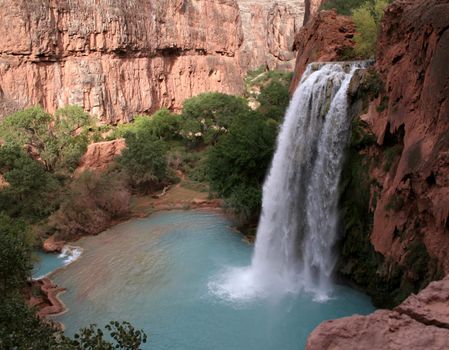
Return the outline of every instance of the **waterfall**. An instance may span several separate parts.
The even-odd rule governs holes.
[[[277,147],[270,170],[264,185],[262,211],[257,232],[256,244],[251,266],[230,271],[218,282],[212,285],[215,292],[226,298],[250,298],[275,293],[296,292],[300,290],[314,292],[317,299],[327,299],[331,286],[330,279],[336,260],[334,249],[337,238],[338,214],[338,188],[344,157],[344,153],[350,133],[350,121],[347,115],[347,92],[350,80],[355,70],[365,63],[338,63],[310,64],[305,72],[288,108],[277,142]]]

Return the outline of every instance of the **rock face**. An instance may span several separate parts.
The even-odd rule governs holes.
[[[355,316],[324,322],[311,333],[308,339],[306,350],[323,350],[327,349],[340,350],[352,349],[365,350],[379,349],[398,350],[406,349],[413,350],[429,349],[436,350],[449,349],[449,275],[444,280],[432,283],[424,290],[417,295],[412,295],[403,303],[394,310],[380,310],[368,316]]]
[[[262,66],[274,69],[293,70],[295,56],[293,49],[295,33],[302,27],[305,9],[304,0],[282,0],[278,1],[268,0],[237,0],[241,13],[243,40],[242,46],[239,51],[240,65],[245,72]]]
[[[114,0],[41,1],[31,2],[24,0],[5,0],[0,3],[0,14],[2,21],[0,28],[0,84],[4,105],[26,106],[40,103],[51,112],[58,107],[70,104],[82,105],[86,111],[98,116],[105,122],[112,123],[129,120],[137,112],[152,112],[162,106],[179,109],[184,99],[204,91],[219,91],[236,94],[242,91],[241,73],[235,57],[243,39],[238,5],[232,0],[163,0],[159,1],[145,0],[118,1]]]
[[[90,144],[86,152],[81,159],[78,167],[75,172],[75,175],[79,174],[86,170],[90,170],[94,171],[99,170],[105,170],[114,160],[121,152],[126,146],[125,138],[109,141],[99,142]]]
[[[371,241],[375,249],[388,259],[401,262],[406,254],[410,243],[418,240],[423,242],[430,256],[437,258],[445,273],[449,273],[449,174],[449,68],[448,64],[449,50],[449,2],[445,0],[437,0],[427,1],[397,1],[387,9],[382,25],[377,54],[377,69],[385,84],[384,91],[370,108],[367,118],[378,139],[378,143],[386,149],[396,147],[399,151],[381,185],[382,189],[376,206]]]
[[[320,7],[324,2],[324,0],[305,0],[305,8],[304,21],[304,25],[308,23],[308,21],[312,18],[317,14]]]
[[[294,32],[302,25],[303,0],[266,1],[232,0],[60,0],[29,1],[25,0],[5,0],[0,2],[0,14],[2,21],[0,28],[0,116],[26,106],[41,104],[50,112],[68,104],[81,105],[88,112],[99,117],[105,123],[127,122],[137,113],[153,112],[161,107],[180,110],[185,99],[202,92],[211,91],[239,94],[243,91],[242,75],[248,70],[262,65],[272,67],[291,67],[293,57],[292,51]]]
[[[295,50],[298,52],[296,62],[294,76],[290,90],[293,92],[299,83],[304,72],[308,64],[312,62],[321,62],[338,60],[340,56],[346,49],[354,46],[353,38],[355,33],[355,27],[352,21],[346,17],[337,15],[335,11],[321,11],[304,26],[298,33],[295,38]]]

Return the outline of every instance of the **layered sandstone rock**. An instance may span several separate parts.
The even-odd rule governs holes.
[[[355,316],[324,322],[311,333],[308,339],[306,350],[324,350],[328,349],[339,350],[353,349],[364,350],[382,349],[387,350],[400,350],[404,349],[413,350],[429,349],[436,350],[444,350],[449,348],[449,276],[444,280],[431,283],[427,288],[417,295],[412,295],[402,304],[394,310],[380,310],[368,316]]]
[[[266,0],[237,0],[241,12],[241,16],[243,33],[243,41],[241,49],[239,51],[240,65],[245,72],[249,70],[261,67],[267,67],[271,69],[278,69],[289,70],[293,69],[295,56],[293,49],[295,34],[303,24],[304,12],[305,11],[304,0],[282,0],[278,1]]]
[[[81,105],[89,112],[109,123],[129,120],[136,113],[153,111],[163,106],[179,110],[184,99],[204,91],[219,91],[236,94],[242,91],[241,72],[235,57],[243,39],[241,28],[239,9],[234,0],[163,0],[159,1],[145,0],[120,1],[104,0],[94,2],[89,0],[63,1],[48,0],[36,2],[7,0],[0,2],[0,14],[2,21],[0,28],[0,85],[2,93],[1,105],[10,108],[41,104],[52,113],[56,108],[69,104]]]
[[[382,190],[375,210],[374,223],[371,239],[375,249],[385,257],[400,263],[406,257],[408,248],[412,242],[422,241],[431,257],[436,257],[443,268],[445,273],[449,273],[449,174],[449,68],[448,64],[449,50],[449,3],[444,0],[427,1],[397,1],[387,9],[382,25],[377,54],[378,60],[376,66],[385,84],[385,91],[371,107],[367,118],[378,138],[378,141],[387,152],[394,146],[401,150],[382,182]]]
[[[294,78],[290,89],[292,93],[296,88],[308,64],[312,62],[322,62],[338,60],[342,53],[347,49],[354,46],[353,38],[355,33],[355,27],[351,19],[347,17],[337,15],[335,11],[321,11],[303,27],[301,29],[296,36],[295,41],[295,48],[298,52],[296,61]]]
[[[120,155],[122,150],[127,146],[124,138],[110,141],[99,142],[90,144],[86,152],[81,159],[78,167],[75,172],[75,174],[79,174],[87,170],[98,171],[105,170],[113,162],[116,157]]]
[[[52,113],[56,108],[71,104],[83,106],[85,110],[107,123],[127,122],[137,113],[150,113],[162,107],[180,110],[185,99],[209,90],[239,95],[244,91],[242,78],[247,71],[262,66],[291,69],[294,57],[292,50],[295,31],[303,24],[304,0],[261,1],[249,0],[98,0],[46,0],[42,1],[6,0],[0,2],[0,36],[0,117],[22,107],[39,104]]]

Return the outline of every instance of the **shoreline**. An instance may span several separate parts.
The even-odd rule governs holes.
[[[45,304],[37,313],[38,317],[47,321],[55,325],[57,329],[64,331],[65,327],[63,323],[52,320],[51,318],[61,315],[69,311],[69,309],[61,299],[60,295],[68,289],[59,286],[50,278],[53,274],[78,260],[82,254],[78,258],[58,268],[39,278],[30,280],[30,286],[37,285],[46,302],[40,304]],[[193,199],[189,201],[181,201],[177,203],[151,203],[151,205],[145,206],[140,210],[131,210],[131,214],[119,220],[114,220],[105,230],[117,225],[133,219],[146,218],[155,213],[163,211],[174,211],[178,210],[182,211],[195,210],[207,211],[219,213],[231,220],[233,219],[224,211],[222,199]],[[47,250],[46,248],[45,241],[42,248],[45,253],[50,254],[58,252],[60,253],[64,246],[67,245],[82,249],[81,247],[70,245],[80,239],[88,236],[79,236],[76,240],[68,242],[64,241],[55,241],[52,235],[48,239],[52,243],[57,243],[49,245],[57,249]],[[39,304],[33,304],[33,297],[29,296],[29,306],[36,306]]]

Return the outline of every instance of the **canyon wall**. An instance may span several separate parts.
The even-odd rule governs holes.
[[[304,20],[305,6],[304,0],[237,0],[241,12],[242,30],[244,34],[244,38],[241,49],[239,51],[240,66],[246,71],[255,69],[261,67],[267,67],[270,69],[292,70],[295,63],[295,54],[293,50],[295,34],[302,26]]]
[[[162,1],[142,0],[123,1],[109,0],[96,1],[88,0],[50,0],[35,2],[23,0],[0,2],[0,13],[2,17],[0,51],[0,85],[4,103],[25,106],[39,103],[51,112],[58,107],[70,104],[81,105],[90,113],[109,123],[129,120],[133,113],[154,111],[161,106],[178,109],[185,98],[208,90],[239,94],[242,89],[240,72],[234,57],[243,40],[238,5],[232,0],[166,0]]]
[[[379,145],[383,146],[384,154],[396,146],[397,156],[392,158],[392,165],[384,177],[374,216],[374,221],[371,241],[376,251],[388,258],[401,262],[405,259],[410,243],[419,241],[424,244],[430,256],[438,259],[444,272],[449,274],[449,179],[449,68],[448,64],[449,50],[449,2],[444,0],[420,1],[411,2],[407,1],[398,1],[386,9],[378,45],[376,69],[385,85],[378,98],[371,104],[366,119],[377,137]]]
[[[302,23],[303,0],[287,0],[276,3],[272,1],[224,0],[52,0],[35,1],[19,0],[5,0],[0,2],[0,14],[2,21],[0,28],[0,116],[26,106],[40,104],[50,112],[68,104],[79,105],[106,123],[127,122],[137,113],[150,113],[164,106],[179,112],[184,100],[201,92],[214,91],[235,94],[243,93],[243,77],[247,70],[263,66],[274,68],[290,68],[294,58],[292,51],[294,33]]]

